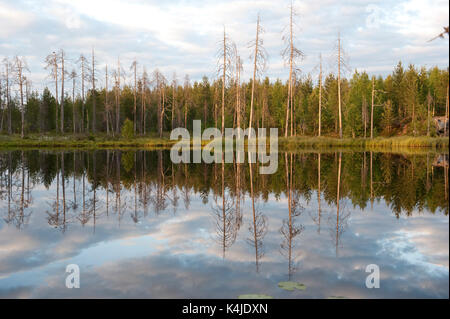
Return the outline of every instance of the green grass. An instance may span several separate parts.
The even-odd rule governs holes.
[[[105,135],[59,135],[29,135],[22,139],[19,135],[11,136],[0,135],[0,147],[12,148],[16,147],[31,148],[128,148],[137,147],[146,148],[169,147],[177,141],[172,141],[166,138],[152,137],[138,137],[131,139],[127,139],[119,137],[109,137]]]
[[[166,148],[171,146],[178,141],[170,141],[167,136],[161,138],[153,136],[137,137],[130,139],[119,137],[106,136],[105,134],[89,135],[59,135],[55,134],[49,135],[44,135],[34,134],[25,136],[23,139],[18,135],[9,136],[5,135],[0,135],[0,147],[7,148]],[[390,150],[413,149],[448,149],[449,145],[449,139],[445,137],[428,137],[424,136],[420,137],[402,136],[398,137],[378,137],[374,139],[353,138],[345,138],[341,139],[332,137],[279,137],[279,146],[280,150],[293,151],[300,149],[307,149],[346,148],[362,148],[370,150]]]
[[[446,137],[419,137],[401,136],[399,137],[378,137],[373,139],[355,138],[343,138],[343,139],[328,137],[296,137],[280,138],[279,143],[281,149],[291,150],[299,148],[308,148],[317,149],[335,147],[339,147],[343,148],[348,147],[355,147],[375,150],[378,149],[391,149],[389,150],[405,148],[423,148],[448,149],[449,145],[449,139]]]

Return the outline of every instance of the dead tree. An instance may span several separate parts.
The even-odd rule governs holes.
[[[251,138],[251,133],[253,118],[253,111],[255,88],[255,83],[258,77],[264,72],[266,68],[267,54],[263,46],[263,40],[261,35],[264,31],[260,24],[260,17],[258,13],[257,20],[256,31],[256,35],[255,40],[249,43],[249,47],[254,48],[253,54],[249,57],[253,59],[253,72],[251,94],[250,106],[249,125],[249,138]]]
[[[346,55],[342,47],[341,43],[340,32],[338,34],[338,38],[336,48],[336,55],[338,71],[338,109],[339,131],[339,137],[341,138],[343,137],[342,124],[342,111],[341,90],[341,73],[342,69],[348,69],[347,63],[346,60],[347,60]]]
[[[8,134],[12,135],[12,107],[10,101],[10,80],[12,65],[8,58],[3,58],[3,62],[5,69],[5,78],[6,86],[5,90],[6,98],[6,105],[8,112]]]
[[[95,75],[95,59],[94,48],[92,48],[92,52],[91,73],[92,96],[93,105],[92,114],[92,133],[95,134],[96,132],[96,91],[95,84],[96,80]]]
[[[303,59],[304,55],[302,51],[295,47],[294,43],[295,39],[294,26],[295,26],[294,17],[297,15],[291,1],[290,9],[289,32],[283,35],[283,40],[286,44],[286,46],[282,53],[283,58],[285,63],[289,65],[288,97],[286,109],[285,133],[285,137],[289,136],[288,135],[289,121],[290,119],[290,126],[291,136],[295,135],[294,134],[293,111],[293,100],[294,80],[296,77],[296,75],[300,70],[298,66],[299,62]]]
[[[60,126],[61,132],[63,135],[64,131],[64,100],[65,96],[64,89],[65,69],[65,53],[63,49],[61,49],[60,52],[61,72],[61,109]]]
[[[26,79],[24,76],[24,72],[26,71],[30,72],[29,71],[25,58],[23,57],[16,56],[14,59],[14,63],[13,67],[16,74],[16,83],[18,84],[19,88],[20,99],[21,121],[21,136],[23,139],[24,135],[24,129],[25,121],[24,116],[25,112],[24,99],[24,95],[23,88],[25,84]]]
[[[221,125],[222,129],[221,130],[222,134],[224,134],[225,124],[225,93],[227,81],[231,76],[232,57],[233,51],[233,45],[231,41],[226,34],[225,28],[224,26],[223,38],[220,42],[220,46],[217,54],[218,58],[218,74],[221,74],[222,86],[222,107],[221,111],[222,121]]]
[[[318,135],[320,138],[321,134],[321,119],[322,101],[322,55],[320,55],[320,62],[319,81],[319,101],[318,120]]]
[[[130,68],[131,72],[132,70],[134,74],[134,112],[133,111],[134,116],[133,120],[134,128],[134,133],[136,136],[136,124],[137,120],[136,118],[137,112],[136,114],[137,102],[137,62],[138,61],[134,60],[131,65]]]
[[[143,72],[142,76],[141,93],[141,126],[140,124],[141,129],[141,133],[145,135],[146,131],[146,92],[148,80],[148,76],[145,66]]]
[[[45,68],[50,70],[50,77],[54,80],[55,84],[55,130],[57,133],[58,129],[58,70],[59,60],[57,55],[56,52],[52,52],[54,53],[48,55],[45,60],[46,64]]]
[[[72,79],[72,118],[73,130],[73,134],[77,133],[76,132],[76,111],[75,94],[76,82],[77,74],[75,70],[76,69],[73,69],[70,74],[70,79]]]
[[[106,64],[105,69],[105,102],[104,100],[105,106],[105,115],[106,123],[107,135],[109,136],[109,113],[108,94],[108,68]]]
[[[235,108],[236,116],[236,124],[237,128],[241,128],[241,123],[242,115],[241,104],[240,83],[241,73],[243,70],[242,61],[236,49],[235,60],[235,79],[236,93],[235,91],[236,97],[236,104]],[[238,138],[240,138],[240,130],[238,130]]]
[[[80,128],[81,132],[85,132],[85,127],[84,122],[86,118],[85,111],[85,87],[84,82],[86,78],[86,69],[87,59],[81,54],[78,60],[78,63],[80,63],[81,73],[81,100],[82,104],[81,117],[81,123]]]
[[[158,93],[158,102],[157,107],[158,107],[157,111],[158,119],[158,128],[159,136],[162,137],[164,123],[165,109],[165,88],[167,81],[162,73],[157,69],[153,72],[153,81],[156,87],[156,89]]]
[[[189,75],[186,74],[185,76],[184,85],[184,128],[188,129],[187,128],[187,117],[190,105],[192,101],[192,99],[190,89],[190,80]]]
[[[118,57],[118,64],[117,71],[114,72],[115,83],[116,101],[116,133],[119,134],[120,132],[120,105],[121,85],[121,76],[124,76],[124,73],[120,65],[120,60]]]
[[[172,88],[172,101],[171,120],[171,128],[174,129],[174,120],[175,112],[177,108],[176,94],[177,82],[177,77],[175,72],[173,73]]]

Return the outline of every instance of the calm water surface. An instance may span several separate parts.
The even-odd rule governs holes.
[[[242,294],[264,294],[279,298],[327,298],[333,296],[352,298],[449,298],[448,154],[433,153],[403,154],[339,151],[316,153],[279,154],[279,165],[276,175],[259,175],[257,167],[246,164],[171,164],[169,151],[105,151],[0,151],[0,298],[134,297],[139,298],[235,298]],[[68,290],[65,286],[67,264],[78,264],[81,272],[81,288]],[[380,289],[366,289],[366,267],[369,263],[378,265],[381,273]],[[277,287],[280,281],[296,281],[306,285],[306,290],[287,291]]]

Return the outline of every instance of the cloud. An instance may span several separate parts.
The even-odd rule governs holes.
[[[21,31],[26,30],[26,28],[32,24],[34,17],[31,13],[19,10],[16,9],[0,1],[0,38],[6,38],[11,36]]]
[[[194,81],[205,75],[213,79],[216,75],[216,54],[224,25],[231,39],[236,42],[240,54],[244,61],[243,79],[251,78],[252,72],[248,42],[254,38],[256,15],[260,13],[265,32],[262,36],[269,55],[268,68],[265,74],[273,80],[277,78],[286,79],[288,73],[280,55],[283,47],[282,34],[289,21],[288,0],[281,2],[248,0],[216,1],[208,0],[161,2],[157,1],[83,0],[78,1],[60,0],[47,1],[45,7],[37,1],[19,0],[13,4],[0,2],[0,44],[3,54],[9,56],[17,54],[35,57],[31,66],[31,77],[37,89],[46,84],[42,68],[42,62],[47,54],[55,49],[64,48],[68,54],[68,63],[74,62],[80,53],[89,54],[94,46],[101,70],[107,63],[110,68],[116,65],[118,56],[122,59],[122,64],[128,66],[134,58],[138,59],[141,66],[146,66],[148,71],[159,67],[169,78],[174,71],[181,77],[188,72]],[[296,45],[307,55],[300,65],[304,76],[312,71],[318,62],[320,52],[324,57],[328,72],[335,71],[335,61],[327,57],[332,55],[339,30],[343,45],[348,54],[350,68],[387,76],[400,59],[406,64],[448,67],[448,40],[438,39],[430,43],[426,41],[441,32],[443,26],[448,24],[448,2],[443,0],[363,1],[312,1],[294,1],[299,15],[295,17],[297,37]]]

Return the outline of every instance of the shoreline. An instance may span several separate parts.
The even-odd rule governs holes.
[[[331,148],[362,148],[372,150],[426,149],[430,149],[449,150],[449,137],[434,137],[420,136],[418,137],[406,136],[367,138],[345,138],[341,139],[334,137],[319,137],[299,136],[297,137],[279,137],[278,142],[280,150],[291,151],[302,149],[308,149],[315,150]],[[138,148],[167,148],[172,146],[179,141],[166,138],[152,137],[137,137],[132,139],[118,138],[112,138],[105,136],[84,136],[76,135],[54,136],[27,136],[23,139],[18,136],[12,136],[0,135],[0,149],[11,148],[64,148],[87,149]],[[208,142],[205,140],[202,146]]]

